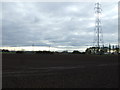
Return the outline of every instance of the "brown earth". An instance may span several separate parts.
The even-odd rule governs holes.
[[[65,54],[59,55],[49,55],[31,54],[3,54],[2,57],[2,88],[118,88],[119,81],[118,66],[119,65],[118,60],[118,56],[116,55],[77,55],[73,54],[63,55]]]

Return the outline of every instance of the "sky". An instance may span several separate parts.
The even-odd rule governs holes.
[[[2,24],[0,27],[2,27],[2,47],[17,47],[24,46],[22,47],[31,46],[44,47],[48,47],[47,49],[53,48],[56,50],[60,49],[63,50],[68,50],[73,49],[82,50],[82,48],[93,45],[94,36],[95,20],[95,13],[94,9],[95,5],[95,2],[2,2],[2,10],[0,10],[1,13],[2,11],[2,18],[0,18],[1,21],[2,19]],[[101,2],[102,13],[101,16],[102,27],[104,44],[106,45],[111,44],[117,44],[118,42],[118,2]]]

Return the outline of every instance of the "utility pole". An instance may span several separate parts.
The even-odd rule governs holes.
[[[34,42],[32,45],[32,51],[34,51]]]

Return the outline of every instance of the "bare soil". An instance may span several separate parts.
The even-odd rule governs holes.
[[[59,55],[50,55],[44,54],[46,55],[36,54],[3,54],[2,57],[2,88],[118,88],[119,86],[119,73],[118,66],[119,64],[117,55],[87,55],[73,54],[63,55],[65,54]]]

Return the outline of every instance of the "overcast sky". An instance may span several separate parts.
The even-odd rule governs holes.
[[[65,47],[75,47],[82,46],[93,45],[94,33],[95,21],[95,17],[94,10],[95,2],[76,2],[78,3],[72,2],[60,2],[31,2],[25,2],[27,3],[19,2],[6,2],[2,3],[2,46],[31,46],[32,44],[42,46],[47,46],[51,45],[53,47],[60,47],[58,46]],[[101,4],[102,12],[102,16],[101,18],[102,26],[104,43],[107,44],[111,43],[112,44],[117,44],[118,38],[118,3],[116,2],[102,2]]]

